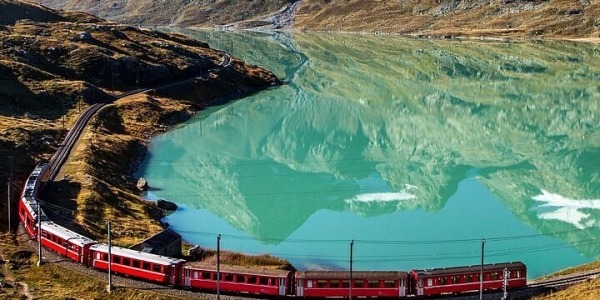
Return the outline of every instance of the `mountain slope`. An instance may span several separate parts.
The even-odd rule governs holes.
[[[600,0],[476,0],[472,1],[456,0],[407,0],[403,1],[391,0],[296,0],[234,1],[221,0],[207,1],[180,0],[168,1],[128,0],[112,1],[38,0],[38,2],[51,7],[83,10],[97,15],[129,24],[198,26],[209,27],[231,24],[235,28],[244,28],[255,27],[261,29],[268,25],[275,29],[286,28],[293,23],[293,29],[315,31],[381,32],[420,35],[451,36],[507,36],[528,37],[532,36],[568,38],[600,37]],[[286,26],[279,24],[277,16],[286,6],[299,2],[295,15]]]
[[[188,0],[160,0],[156,1],[146,0],[127,0],[107,1],[85,0],[38,0],[39,3],[53,8],[85,11],[101,17],[129,24],[162,25],[181,25],[186,26],[193,25],[224,24],[243,20],[256,16],[274,13],[290,0],[259,0],[241,1],[219,0],[206,1]]]

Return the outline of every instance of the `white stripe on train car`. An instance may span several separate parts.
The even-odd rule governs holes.
[[[171,265],[176,264],[181,262],[185,262],[185,260],[148,253],[125,248],[111,246],[111,254],[138,260],[164,265]],[[99,252],[108,253],[108,245],[104,244],[95,244],[90,247],[90,251],[95,251]]]
[[[40,203],[38,201],[31,197],[24,197],[22,200],[29,214],[35,219],[37,224],[37,207]],[[41,221],[48,221],[49,219],[44,212],[40,208],[41,216]]]
[[[50,233],[63,239],[64,240],[81,247],[88,244],[93,244],[97,243],[97,242],[89,238],[74,232],[61,226],[56,224],[51,221],[45,221],[41,223],[42,229]]]

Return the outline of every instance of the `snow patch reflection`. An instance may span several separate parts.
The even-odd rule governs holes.
[[[544,204],[540,205],[540,208],[555,208],[555,210],[542,212],[538,214],[538,218],[546,220],[557,220],[571,224],[580,229],[584,229],[594,226],[596,222],[589,220],[590,214],[580,210],[584,209],[589,209],[600,210],[600,199],[590,199],[582,200],[570,199],[560,195],[551,193],[545,190],[541,190],[542,194],[533,197],[532,199],[540,202],[544,202]]]
[[[393,192],[379,193],[370,193],[360,194],[350,199],[346,200],[348,202],[379,202],[400,201],[416,199],[416,195],[403,191],[400,192],[392,193]]]

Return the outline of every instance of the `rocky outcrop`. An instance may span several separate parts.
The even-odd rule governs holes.
[[[139,178],[136,184],[136,187],[141,191],[146,191],[148,188],[148,182],[142,177],[143,178]]]
[[[177,210],[178,206],[174,203],[166,200],[160,199],[156,202],[156,204],[160,209],[168,211],[173,211]]]

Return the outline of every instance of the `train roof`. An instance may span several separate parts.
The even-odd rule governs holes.
[[[41,222],[42,229],[70,242],[81,247],[88,244],[93,244],[97,243],[97,242],[89,238],[79,234],[61,226],[50,221]]]
[[[138,260],[155,263],[155,264],[168,265],[179,264],[177,263],[185,262],[185,260],[181,259],[163,256],[158,255],[134,250],[120,247],[112,246],[111,249],[111,254]],[[104,244],[95,244],[90,247],[90,250],[108,253],[108,245]]]
[[[372,279],[387,280],[402,279],[407,277],[407,272],[401,271],[353,271],[352,276],[353,280],[357,280],[364,279],[368,280]],[[301,271],[296,273],[296,278],[313,279],[349,279],[349,271]]]
[[[41,163],[37,165],[36,166],[32,172],[31,175],[34,175],[39,176],[42,172],[47,166],[49,164],[45,163]]]
[[[220,267],[220,272],[241,274],[261,276],[287,277],[291,271],[279,269],[275,269],[257,266],[253,267],[249,267],[226,265],[221,264]],[[187,262],[185,268],[193,270],[206,271],[216,272],[217,268],[216,264],[197,262]]]
[[[474,265],[470,266],[464,266],[444,268],[438,268],[415,270],[409,271],[416,274],[420,276],[430,276],[451,275],[465,273],[470,273],[479,272],[481,269],[481,265]],[[524,263],[520,262],[510,262],[506,263],[484,264],[484,271],[501,271],[505,268],[512,269],[525,269],[526,267]]]
[[[28,211],[28,212],[33,218],[37,220],[37,210],[39,203],[39,201],[32,197],[23,197],[21,201],[25,204],[24,205]],[[49,220],[49,219],[41,208],[40,207],[41,221],[45,221]]]

